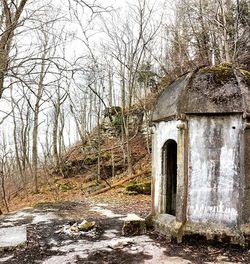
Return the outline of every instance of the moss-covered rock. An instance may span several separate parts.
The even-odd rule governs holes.
[[[124,194],[129,195],[138,195],[138,192],[136,191],[129,191],[125,190],[124,193]]]
[[[108,160],[112,157],[111,156],[110,152],[106,151],[102,150],[104,151],[101,151],[101,159],[104,160]]]
[[[138,183],[136,182],[130,182],[125,188],[125,193],[128,194],[141,194],[150,195],[151,193],[151,182],[149,181],[147,182]]]
[[[98,153],[93,153],[95,154],[90,154],[85,157],[84,162],[85,165],[92,165],[97,164],[98,160]],[[107,151],[101,151],[100,155],[100,159],[103,161],[109,160],[111,158],[111,154]]]
[[[120,113],[116,115],[115,115],[112,120],[112,123],[111,124],[114,129],[115,129],[118,134],[120,134],[122,130],[123,124],[123,119],[121,113]]]
[[[83,220],[78,226],[79,231],[83,231],[86,232],[93,228],[95,226],[95,222],[93,221],[91,221]]]
[[[97,164],[98,157],[94,155],[88,155],[84,160],[84,164],[87,165],[92,165]]]
[[[57,183],[57,186],[60,191],[65,192],[66,192],[73,189],[72,185],[70,183],[66,182],[62,183]]]

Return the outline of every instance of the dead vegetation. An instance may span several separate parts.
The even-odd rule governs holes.
[[[150,182],[151,172],[151,166],[150,155],[148,152],[145,137],[141,133],[137,133],[137,135],[133,136],[130,141],[132,147],[131,149],[133,169],[133,175],[128,175],[127,170],[126,159],[123,151],[123,147],[119,138],[110,138],[103,134],[102,138],[100,166],[101,170],[101,178],[97,181],[97,153],[92,145],[95,141],[95,134],[89,139],[84,148],[80,142],[71,147],[63,156],[60,169],[48,168],[43,168],[43,176],[44,179],[39,188],[39,193],[34,193],[31,187],[20,193],[9,201],[9,206],[11,210],[28,206],[33,206],[38,203],[71,201],[82,200],[86,197],[98,195],[102,194],[103,198],[108,191],[107,197],[112,197],[111,193],[115,193],[115,196],[122,200],[130,199],[134,199],[132,192],[126,192],[126,188],[132,180],[135,185],[138,183]],[[141,199],[139,194],[136,199],[137,201]],[[151,200],[148,194],[146,200]],[[132,196],[128,198],[131,194]]]

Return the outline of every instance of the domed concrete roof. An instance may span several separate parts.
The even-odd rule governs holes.
[[[218,65],[220,66],[207,67],[203,67],[182,76],[165,88],[158,98],[155,105],[152,117],[152,121],[158,121],[166,119],[177,118],[184,114],[199,114],[232,113],[250,113],[250,72],[241,69],[237,69],[227,65]]]

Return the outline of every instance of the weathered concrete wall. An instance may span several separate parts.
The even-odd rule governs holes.
[[[177,122],[177,121],[173,120],[174,121],[162,122],[158,123],[155,125],[153,137],[152,161],[152,169],[154,188],[153,199],[154,203],[153,206],[156,213],[160,213],[160,209],[161,199],[162,189],[161,187],[163,178],[162,175],[162,148],[165,142],[170,139],[175,140],[178,144],[177,139],[178,135]]]
[[[250,129],[249,127],[244,130],[244,173],[245,177],[244,182],[244,193],[242,199],[243,203],[242,214],[242,223],[250,223]],[[249,119],[248,122],[250,121]]]
[[[206,116],[208,117],[191,116],[189,120],[189,169],[188,173],[189,177],[188,204],[188,221],[215,222],[232,226],[237,224],[241,204],[240,200],[242,185],[242,168],[243,156],[241,148],[242,136],[242,119],[240,115],[232,116]]]

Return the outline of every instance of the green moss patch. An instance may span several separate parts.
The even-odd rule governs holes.
[[[246,70],[240,69],[240,71],[243,76],[244,81],[246,84],[246,85],[250,87],[250,72]]]
[[[67,182],[63,183],[58,183],[56,184],[59,190],[59,191],[64,192],[66,192],[73,189],[73,185],[72,187],[71,183]]]
[[[221,65],[209,67],[200,68],[199,73],[204,74],[209,73],[213,75],[213,79],[212,80],[214,86],[214,84],[217,86],[223,85],[231,80],[236,79],[233,68],[232,67],[230,64],[221,64]]]
[[[151,193],[151,182],[149,181],[147,182],[138,183],[134,182],[130,182],[125,188],[125,189],[124,193],[130,195],[141,194],[150,195]]]

